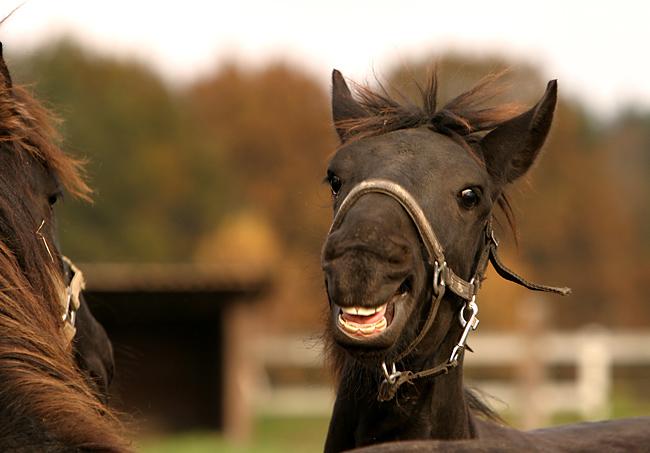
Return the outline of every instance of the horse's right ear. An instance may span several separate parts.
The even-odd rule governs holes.
[[[351,92],[339,70],[334,69],[332,75],[332,115],[336,130],[342,142],[346,139],[345,129],[339,125],[345,121],[357,119],[367,116],[365,109],[359,103],[353,99]]]
[[[12,87],[12,82],[10,74],[3,55],[3,47],[0,41],[0,88],[8,89]]]

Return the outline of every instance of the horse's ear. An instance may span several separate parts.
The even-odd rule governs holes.
[[[543,145],[550,129],[557,100],[557,82],[553,80],[548,83],[545,94],[534,107],[520,115],[503,123],[485,136],[480,143],[489,173],[501,186],[511,182],[523,175],[532,165]]]
[[[12,87],[12,82],[10,74],[3,55],[3,47],[0,41],[0,87],[6,89]]]
[[[345,139],[345,129],[339,125],[345,121],[357,119],[367,116],[365,109],[353,98],[351,92],[346,83],[341,73],[335,69],[332,74],[332,116],[338,134],[343,142]]]

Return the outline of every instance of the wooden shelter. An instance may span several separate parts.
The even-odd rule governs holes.
[[[272,279],[268,270],[230,264],[191,265],[125,264],[81,264],[87,283],[86,298],[95,316],[105,327],[114,345],[117,369],[112,403],[135,417],[141,430],[152,431],[191,429],[221,429],[232,439],[245,440],[250,436],[252,423],[251,402],[251,389],[254,384],[256,366],[253,346],[256,333],[257,306],[271,288]]]

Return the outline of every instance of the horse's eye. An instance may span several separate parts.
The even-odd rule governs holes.
[[[472,188],[466,188],[460,192],[459,197],[461,203],[466,209],[470,209],[474,208],[479,201],[479,196],[476,190]]]
[[[330,173],[327,178],[331,188],[332,193],[334,197],[337,197],[340,191],[342,183],[340,178],[334,174]]]

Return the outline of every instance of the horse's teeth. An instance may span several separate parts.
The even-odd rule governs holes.
[[[339,314],[339,323],[348,333],[353,334],[360,332],[364,335],[369,335],[374,333],[383,331],[387,326],[387,321],[385,317],[383,317],[378,321],[373,324],[369,325],[361,325],[354,323],[350,323],[345,320],[342,314]]]
[[[347,323],[344,318],[340,314],[339,316],[339,323],[347,332],[352,334],[356,333],[359,329],[358,328]]]
[[[375,314],[376,312],[374,308],[368,308],[360,307],[356,307],[357,311],[357,315],[364,316],[370,316]]]
[[[376,307],[372,308],[360,307],[341,307],[341,309],[344,313],[352,315],[365,316],[371,316],[378,312],[383,310],[386,306],[386,304]]]

